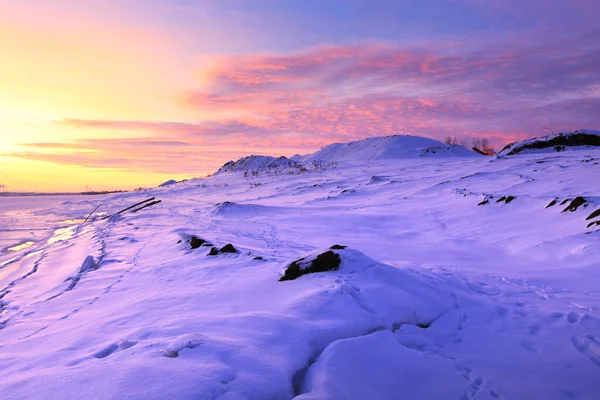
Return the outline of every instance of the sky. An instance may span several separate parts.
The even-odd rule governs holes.
[[[395,134],[421,135],[440,140],[454,135],[469,143],[473,138],[486,137],[496,149],[517,140],[558,131],[600,128],[600,2],[596,0],[114,0],[0,0],[0,187],[12,191],[69,191],[129,189],[155,186],[167,180],[197,177],[212,173],[227,161],[251,154],[287,155],[310,153],[327,144]]]

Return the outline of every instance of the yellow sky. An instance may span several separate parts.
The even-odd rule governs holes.
[[[83,130],[60,123],[60,119],[71,118],[98,120],[183,120],[195,117],[176,103],[183,90],[195,84],[193,67],[179,61],[177,44],[150,31],[136,27],[134,23],[123,26],[93,19],[88,15],[47,8],[32,8],[22,3],[0,4],[0,183],[12,191],[48,191],[81,190],[87,185],[97,189],[129,188],[133,185],[155,185],[162,177],[157,174],[149,178],[140,173],[107,170],[3,156],[8,153],[30,151],[24,144],[46,142],[68,142],[80,139],[149,136],[150,132],[127,132],[98,129]],[[36,151],[57,152],[50,149]]]

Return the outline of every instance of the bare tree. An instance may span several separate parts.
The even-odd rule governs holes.
[[[489,140],[486,138],[482,138],[481,141],[481,147],[480,149],[484,151],[490,149],[489,144]]]
[[[458,145],[459,141],[459,139],[455,136],[447,136],[444,141],[445,144],[450,145]]]
[[[556,134],[555,133],[551,128],[545,127],[541,127],[544,129],[549,130],[552,134]]]

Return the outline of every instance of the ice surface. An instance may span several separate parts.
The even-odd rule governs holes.
[[[600,245],[600,226],[586,227],[600,216],[585,221],[600,205],[600,150],[526,155],[508,158],[418,157],[407,159],[346,160],[305,171],[280,169],[243,176],[243,169],[147,191],[114,195],[91,200],[76,199],[28,214],[0,214],[1,235],[11,234],[13,227],[44,226],[31,247],[0,253],[0,391],[2,399],[436,399],[597,399],[600,392]],[[332,250],[341,257],[338,270],[306,274],[290,281],[278,282],[284,270],[297,258],[310,260],[336,244],[348,246]],[[194,235],[220,248],[231,242],[239,252],[208,257],[210,246],[191,247]],[[152,197],[163,201],[136,213],[127,211],[112,219],[100,219]],[[579,195],[588,201],[572,212],[562,212]],[[2,243],[16,245],[29,235],[16,235]],[[103,205],[87,224],[82,222],[100,201]]]

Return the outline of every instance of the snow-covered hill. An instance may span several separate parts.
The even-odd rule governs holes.
[[[448,145],[436,140],[424,137],[405,135],[392,135],[394,136],[376,137],[372,137],[367,139],[345,143],[337,143],[329,145],[314,153],[304,156],[295,156],[295,160],[304,162],[309,161],[316,160],[328,162],[333,161],[360,161],[390,159],[399,159],[423,157],[477,157],[478,155],[471,151],[461,146],[455,145]]]
[[[0,252],[0,399],[52,399],[565,399],[596,400],[600,391],[600,186],[594,183],[600,174],[600,149],[582,151],[500,158],[473,157],[417,158],[340,163],[338,167],[291,174],[286,171],[256,174],[219,174],[150,190],[69,202],[35,213],[0,211],[0,232],[15,244],[28,242],[28,246]],[[83,219],[101,202],[101,206],[86,224]],[[344,151],[332,151],[331,159],[344,158]]]
[[[301,167],[299,163],[283,156],[278,157],[266,156],[252,155],[240,159],[236,161],[230,161],[224,164],[215,174],[225,173],[226,172],[239,172],[255,170],[291,168],[296,168]]]
[[[500,157],[505,156],[510,156],[519,154],[546,153],[576,150],[586,150],[591,148],[600,146],[600,131],[590,130],[578,130],[571,132],[561,133],[549,135],[538,138],[528,139],[520,142],[512,143],[504,147],[501,151],[496,154]]]

